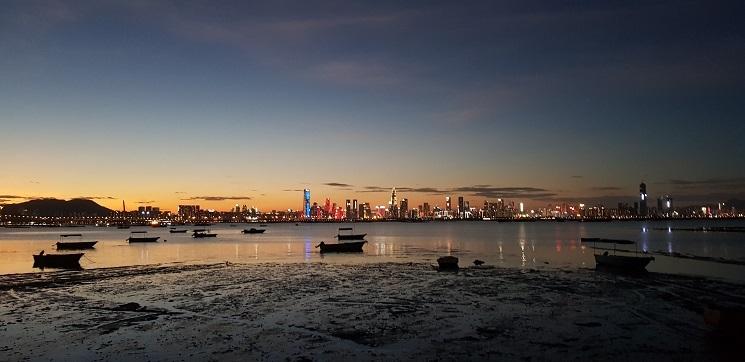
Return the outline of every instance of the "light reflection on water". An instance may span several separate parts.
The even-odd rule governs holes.
[[[506,223],[491,222],[369,223],[354,224],[356,231],[369,233],[363,255],[321,255],[315,246],[321,241],[331,242],[341,224],[269,224],[266,234],[252,235],[240,234],[240,228],[215,225],[211,229],[219,235],[214,239],[193,239],[187,234],[169,234],[167,229],[139,227],[167,242],[130,244],[125,241],[130,231],[107,228],[76,228],[0,229],[0,273],[33,272],[31,255],[40,251],[54,252],[52,245],[61,233],[72,232],[84,234],[83,240],[99,240],[96,249],[87,252],[81,263],[84,268],[179,262],[191,263],[236,262],[306,262],[359,263],[396,261],[433,262],[438,256],[451,255],[461,258],[461,266],[470,265],[475,258],[490,264],[508,267],[573,268],[594,266],[593,252],[580,242],[580,237],[595,237],[636,240],[640,250],[651,252],[676,252],[704,256],[745,260],[745,233],[711,233],[675,231],[674,228],[710,226],[712,221],[565,223],[546,222]],[[719,276],[745,280],[745,267],[659,257],[648,267],[651,271],[688,273]],[[744,226],[745,222],[736,221],[716,224],[721,225]]]

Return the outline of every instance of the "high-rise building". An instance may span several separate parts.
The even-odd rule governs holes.
[[[346,206],[345,211],[345,215],[347,219],[352,219],[352,208],[351,201],[350,199],[346,199],[345,206]]]
[[[464,218],[465,216],[465,208],[464,199],[461,195],[461,197],[458,197],[458,217],[460,218]]]
[[[391,198],[389,202],[389,217],[394,218],[398,218],[398,204],[395,187],[394,187],[391,194]]]
[[[425,202],[423,205],[422,212],[422,217],[426,218],[429,217],[431,212],[429,203]]]
[[[310,190],[308,189],[304,189],[304,206],[303,210],[304,212],[303,214],[306,219],[311,217],[311,212],[310,207],[311,209],[310,196]]]
[[[449,214],[452,209],[451,206],[451,200],[450,196],[447,196],[446,199],[446,210]]]
[[[361,214],[361,213],[358,212],[359,208],[358,207],[358,201],[355,199],[353,199],[352,204],[352,218],[355,219],[359,219]]]
[[[645,217],[648,216],[647,198],[647,194],[646,185],[643,181],[639,186],[640,197],[639,210],[639,216]]]
[[[407,216],[408,212],[408,200],[407,198],[403,198],[401,201],[399,212],[399,218],[404,218]]]

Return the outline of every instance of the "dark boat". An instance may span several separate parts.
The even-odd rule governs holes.
[[[643,271],[650,262],[655,258],[651,256],[636,256],[614,255],[608,254],[607,252],[603,254],[595,254],[596,265],[599,267],[603,267],[626,271]]]
[[[131,227],[127,225],[119,225],[118,224],[117,229],[128,229]]]
[[[336,237],[339,240],[363,240],[367,234],[355,234],[351,233],[351,232],[354,228],[338,228],[339,231]],[[341,231],[351,231],[347,234],[342,234]]]
[[[169,233],[185,233],[188,231],[185,229],[171,229],[170,228]]]
[[[249,228],[251,229],[246,229],[242,230],[242,233],[247,234],[260,234],[265,232],[266,230],[267,229],[263,229]]]
[[[613,249],[605,248],[598,248],[593,245],[593,249],[598,250],[606,250],[601,254],[594,253],[594,257],[596,262],[596,269],[605,269],[622,272],[644,272],[649,262],[656,259],[652,256],[641,256],[637,250],[635,255],[617,255],[616,244],[626,244],[624,245],[636,244],[634,241],[618,239],[590,238],[581,238],[582,242],[601,243],[613,243]],[[612,255],[608,252],[612,250]]]
[[[79,261],[84,254],[83,253],[67,254],[46,254],[42,251],[39,255],[33,255],[34,261],[33,267],[42,268],[48,267],[53,268],[58,268],[81,269]]]
[[[362,252],[363,245],[368,241],[349,242],[345,243],[327,244],[323,241],[315,247],[320,248],[320,252],[322,253],[337,252],[341,253],[352,252]]]
[[[260,227],[266,227],[269,225],[265,224],[260,224]]]
[[[204,229],[194,229],[193,232],[192,237],[195,238],[202,238],[215,237],[218,235],[215,233],[210,233],[208,230]]]
[[[133,231],[128,239],[126,240],[130,243],[141,242],[157,242],[157,240],[161,237],[154,237],[144,236],[147,232],[145,231]],[[131,235],[134,234],[142,234],[143,236],[139,236]]]
[[[72,242],[62,241],[63,238],[72,237],[82,237],[82,234],[60,234],[60,241],[56,243],[57,250],[75,250],[92,249],[97,242],[98,241],[76,241]]]

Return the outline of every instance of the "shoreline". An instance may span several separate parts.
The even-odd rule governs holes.
[[[463,268],[458,274],[432,271],[427,263],[388,263],[349,265],[318,263],[292,263],[169,265],[106,268],[44,274],[20,274],[0,276],[0,331],[7,337],[0,341],[0,350],[11,359],[38,359],[56,355],[55,360],[104,359],[118,360],[249,359],[331,360],[342,359],[380,360],[397,359],[566,359],[699,359],[725,358],[733,347],[703,321],[703,308],[715,302],[745,307],[745,285],[697,277],[651,273],[643,276],[626,276],[588,270],[547,270],[507,268]]]

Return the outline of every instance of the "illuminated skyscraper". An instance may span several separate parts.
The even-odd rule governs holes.
[[[358,201],[355,199],[353,199],[352,204],[352,208],[353,218],[356,219],[360,218],[361,213],[358,212],[359,208],[358,207]]]
[[[304,209],[303,207],[304,213],[304,217],[306,218],[310,218],[311,214],[310,191],[309,189],[304,189]]]
[[[464,199],[461,195],[461,197],[458,197],[458,217],[460,218],[464,218],[465,214],[465,208]]]
[[[391,198],[389,206],[389,211],[390,215],[388,215],[392,218],[398,218],[398,206],[396,193],[395,186],[392,190]]]
[[[639,186],[640,194],[639,212],[639,216],[645,217],[648,216],[647,197],[647,195],[646,184],[642,182]]]
[[[407,198],[403,198],[401,201],[399,212],[399,218],[404,218],[407,216],[408,210],[408,200]]]
[[[446,210],[448,213],[449,214],[452,209],[451,208],[451,199],[448,195],[446,198]]]
[[[345,211],[345,215],[347,219],[352,219],[352,208],[350,199],[346,199],[346,203],[345,204],[346,208]]]

